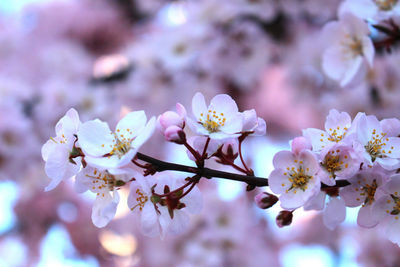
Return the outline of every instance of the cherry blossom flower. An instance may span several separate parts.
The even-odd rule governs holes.
[[[296,155],[290,151],[280,151],[274,156],[273,163],[275,168],[269,176],[269,184],[272,191],[277,194],[280,194],[280,199],[282,208],[287,209],[294,209],[300,207],[306,203],[309,199],[318,194],[321,185],[320,180],[317,174],[319,170],[319,165],[315,155],[310,150],[305,150]]]
[[[144,111],[136,111],[129,113],[119,121],[114,132],[111,131],[107,123],[103,122],[98,119],[89,121],[82,124],[78,133],[78,138],[82,149],[85,155],[85,161],[90,165],[102,169],[114,169],[127,165],[136,154],[141,145],[142,145],[150,138],[154,131],[155,127],[155,117],[151,118],[146,124],[147,119]]]
[[[352,184],[343,188],[340,192],[340,196],[345,200],[346,206],[351,207],[355,207],[362,206],[359,211],[357,219],[358,224],[363,227],[370,228],[376,226],[379,221],[378,214],[373,212],[373,205],[377,197],[377,189],[384,184],[386,180],[384,173],[375,168],[372,170],[365,170],[360,172],[355,176],[347,181],[349,181]]]
[[[194,120],[187,116],[187,122],[189,126],[196,134],[208,136],[213,139],[224,139],[238,136],[242,129],[243,123],[242,113],[238,112],[238,108],[234,100],[229,95],[223,94],[219,94],[212,99],[209,106],[207,108],[203,94],[199,92],[195,94],[192,100],[192,109],[194,117]]]
[[[120,198],[117,189],[125,184],[133,178],[137,178],[140,174],[130,169],[120,169],[114,174],[106,170],[101,171],[99,169],[88,166],[76,175],[75,186],[77,192],[82,193],[88,190],[97,194],[93,205],[91,217],[94,225],[100,228],[105,226],[114,218]]]
[[[312,145],[313,151],[319,152],[323,149],[327,149],[328,147],[340,142],[351,143],[350,134],[350,129],[352,125],[351,118],[349,114],[345,112],[339,112],[333,108],[329,113],[326,119],[325,126],[325,131],[318,129],[310,128],[303,130],[303,135],[311,141]]]
[[[361,161],[358,156],[358,155],[351,146],[343,145],[339,144],[335,144],[328,149],[323,150],[320,154],[320,160],[321,170],[319,174],[321,181],[328,185],[336,185],[335,179],[341,180],[351,178],[359,169]]]
[[[242,111],[243,117],[243,127],[242,132],[248,132],[256,136],[260,136],[265,135],[266,131],[266,124],[265,120],[259,117],[257,117],[256,111],[253,109],[249,110],[247,110],[243,112]]]
[[[378,217],[381,220],[380,225],[384,230],[384,235],[392,242],[400,246],[400,223],[399,219],[400,209],[400,174],[395,174],[397,175],[392,176],[390,181],[381,187],[380,190],[383,194],[376,202],[373,207],[371,213]]]
[[[366,65],[372,66],[374,55],[374,46],[369,36],[369,31],[367,23],[355,16],[349,13],[344,13],[339,17],[339,21],[331,22],[325,25],[324,31],[327,36],[331,37],[330,46],[324,51],[322,66],[325,73],[332,79],[339,82],[342,87],[348,85],[353,81],[360,79],[365,73]]]
[[[151,179],[140,178],[131,184],[128,200],[128,205],[130,209],[140,216],[141,227],[142,233],[150,237],[159,236],[163,237],[168,233],[177,234],[183,231],[188,227],[189,220],[189,214],[198,213],[201,209],[202,205],[201,194],[199,190],[195,187],[186,195],[182,198],[174,202],[161,196],[180,187],[185,184],[184,180],[171,176],[167,173],[161,173]],[[183,194],[183,190],[177,194]]]
[[[70,157],[72,156],[76,156],[80,153],[75,146],[76,144],[76,135],[81,124],[78,113],[75,109],[70,109],[58,122],[55,127],[56,137],[51,137],[43,146],[41,151],[43,160],[46,162],[45,169],[47,176],[52,179],[49,185],[44,189],[47,191],[54,189],[61,181],[72,177],[80,170],[81,164],[80,159]]]
[[[375,116],[368,116],[363,114],[359,116],[359,118],[357,125],[357,138],[358,144],[356,144],[357,148],[362,151],[362,154],[367,164],[371,166],[376,163],[388,170],[392,170],[398,168],[400,165],[400,138],[391,136],[386,132],[384,132],[384,129],[392,132],[390,125],[394,123],[393,127],[396,127],[397,121],[395,120],[385,120],[384,122],[380,122]]]
[[[189,145],[193,147],[195,151],[197,151],[200,156],[203,152],[207,141],[207,137],[203,136],[194,136],[190,138],[187,141]],[[222,140],[216,140],[210,139],[209,143],[208,144],[206,152],[209,158],[210,157],[219,149],[219,147],[223,144]],[[196,161],[195,157],[193,155],[190,151],[186,150],[188,156],[192,161]],[[229,139],[228,141],[229,144]],[[223,142],[226,143],[228,142]]]
[[[376,21],[381,21],[392,17],[400,14],[400,2],[396,0],[347,0],[342,3],[339,9],[339,14],[341,14],[349,12],[355,15],[360,18],[365,20],[372,19]]]

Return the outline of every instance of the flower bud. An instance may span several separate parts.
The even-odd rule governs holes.
[[[225,158],[226,157],[228,159],[235,160],[238,156],[238,140],[236,139],[230,139],[222,145],[221,151]]]
[[[178,144],[183,144],[186,140],[186,136],[184,132],[180,127],[174,125],[167,128],[164,133],[164,136],[167,141],[174,142]]]
[[[168,127],[172,126],[176,126],[182,129],[184,125],[184,121],[182,117],[177,113],[172,111],[168,111],[166,112],[165,112],[158,117],[158,127],[161,132],[165,132]]]
[[[282,228],[282,227],[290,225],[292,223],[293,215],[293,211],[283,210],[282,211],[281,210],[276,218],[276,222],[278,226],[278,227]]]
[[[257,194],[254,198],[254,200],[259,208],[263,209],[267,209],[271,207],[279,200],[278,197],[272,194],[265,192],[264,192]]]
[[[312,146],[310,141],[306,138],[302,136],[301,136],[293,139],[291,144],[292,150],[293,153],[298,154],[302,152],[302,151],[307,149],[310,150],[312,149]]]

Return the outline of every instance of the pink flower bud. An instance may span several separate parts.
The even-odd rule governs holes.
[[[276,222],[278,226],[278,227],[282,228],[282,227],[290,225],[292,223],[293,215],[293,211],[283,210],[282,211],[281,210],[276,218]]]
[[[302,152],[302,151],[307,149],[310,150],[312,149],[312,146],[310,141],[306,138],[302,136],[294,138],[291,144],[292,150],[293,153],[298,154]]]
[[[174,125],[167,128],[164,133],[164,136],[167,141],[174,142],[178,144],[183,144],[186,140],[186,136],[184,132],[180,127]]]
[[[177,113],[172,111],[168,111],[166,112],[165,112],[158,117],[158,128],[162,131],[160,132],[165,132],[168,127],[172,126],[176,126],[182,129],[184,125],[184,119]]]
[[[224,143],[221,149],[222,154],[227,158],[233,160],[237,158],[238,154],[238,140],[236,139],[231,139]]]
[[[278,197],[272,194],[265,192],[264,192],[257,194],[254,198],[254,199],[258,207],[262,209],[267,209],[271,207],[279,200]]]

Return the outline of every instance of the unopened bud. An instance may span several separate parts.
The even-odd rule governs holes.
[[[174,142],[178,144],[182,144],[185,143],[186,139],[186,136],[184,132],[180,127],[176,126],[171,126],[167,128],[164,133],[164,136],[167,141]]]
[[[276,222],[278,226],[278,227],[282,228],[282,227],[290,225],[292,223],[293,215],[293,211],[282,210],[278,215],[276,218]]]
[[[257,194],[254,198],[254,200],[259,208],[263,209],[267,209],[271,207],[279,200],[278,197],[272,194],[265,192],[264,192]]]
[[[310,150],[312,149],[312,146],[310,141],[306,138],[302,136],[294,138],[291,144],[292,152],[296,154],[298,154],[302,152],[302,151],[307,149]]]
[[[238,157],[238,140],[236,139],[232,139],[224,143],[221,149],[221,151],[225,158],[230,159],[233,161],[234,160]]]
[[[182,129],[184,125],[184,118],[179,115],[178,113],[172,111],[169,111],[165,112],[158,117],[158,123],[157,125],[159,130],[162,132],[167,131],[165,130],[171,126],[176,126]]]

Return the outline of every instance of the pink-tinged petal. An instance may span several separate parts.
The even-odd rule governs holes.
[[[321,130],[312,128],[308,128],[308,129],[303,130],[303,136],[307,138],[307,139],[311,141],[313,150],[314,151],[318,152],[325,148],[329,142],[328,140],[329,136],[326,132]]]
[[[400,197],[400,174],[396,174],[390,177],[390,181],[383,185],[382,189],[383,191],[389,194],[393,194],[397,195],[397,193]]]
[[[381,148],[382,153],[384,151],[386,152],[384,153],[387,157],[394,158],[400,158],[400,138],[398,137],[389,137],[384,141],[384,145],[382,145],[382,150]]]
[[[281,208],[290,210],[298,208],[304,205],[312,196],[307,191],[297,190],[297,192],[296,193],[292,192],[294,190],[292,190],[288,193],[282,194],[279,198],[279,199],[281,203]]]
[[[335,109],[331,109],[326,119],[325,126],[325,130],[329,132],[332,131],[329,129],[333,129],[337,131],[339,135],[341,135],[346,131],[345,128],[350,128],[351,124],[351,118],[349,114],[345,112],[339,112]],[[339,129],[336,128],[339,127]]]
[[[134,140],[131,144],[131,146],[135,149],[139,149],[152,135],[153,134],[155,129],[156,121],[155,117],[152,117],[146,125],[139,134]]]
[[[131,163],[131,161],[137,153],[138,150],[134,148],[132,148],[120,158],[117,167],[119,168],[124,167]]]
[[[365,228],[370,228],[374,227],[379,223],[378,216],[373,212],[372,205],[368,205],[360,208],[358,215],[357,220],[358,225]]]
[[[310,150],[312,149],[312,145],[309,139],[305,137],[301,136],[293,139],[290,144],[292,152],[297,155],[301,153],[304,150]]]
[[[209,136],[211,139],[215,139],[218,143],[218,141],[220,142],[226,139],[228,139],[238,137],[241,135],[239,134],[233,134],[221,132],[217,132],[209,134]]]
[[[346,214],[346,207],[344,202],[342,199],[335,197],[331,197],[323,213],[323,221],[325,225],[328,229],[333,230],[341,223],[345,220]]]
[[[54,189],[62,180],[69,179],[79,171],[80,167],[80,163],[78,160],[76,165],[71,163],[68,161],[69,156],[69,152],[64,146],[60,145],[54,149],[49,153],[47,161],[45,165],[45,171],[48,177],[52,179],[51,183],[44,189],[47,191]]]
[[[286,192],[291,186],[292,184],[289,180],[287,175],[284,175],[284,171],[280,169],[274,169],[276,170],[272,171],[268,179],[270,188],[275,194],[282,194]]]
[[[273,159],[273,164],[276,169],[282,169],[286,171],[288,167],[289,169],[293,168],[297,169],[298,165],[298,162],[297,163],[294,161],[298,161],[296,156],[295,154],[294,154],[290,151],[278,151],[280,152],[276,153]]]
[[[168,232],[175,235],[179,234],[185,231],[188,227],[190,222],[190,218],[188,214],[180,210],[176,210],[175,212],[174,210],[174,217],[171,222],[168,228]]]
[[[161,230],[160,233],[160,238],[163,239],[168,232],[168,230],[172,222],[172,219],[171,219],[167,208],[163,206],[160,206],[158,207],[161,214],[158,217],[159,222]]]
[[[115,155],[111,156],[105,157],[97,157],[85,156],[85,160],[88,165],[101,170],[109,169],[113,169],[119,167],[120,159]]]
[[[319,164],[315,154],[309,150],[303,150],[299,155],[298,160],[301,165],[303,165],[304,168],[308,174],[312,175],[316,174],[319,170]]]
[[[372,210],[371,212],[379,223],[381,221],[386,217],[388,217],[392,216],[390,213],[395,205],[392,199],[389,195],[384,195],[378,199],[374,202],[371,208]]]
[[[360,206],[363,202],[365,198],[361,198],[360,193],[362,193],[359,188],[360,187],[355,184],[353,184],[343,188],[340,192],[341,199],[342,198],[343,198],[346,204],[346,206],[351,207],[355,207]]]
[[[79,116],[76,110],[72,108],[71,108],[59,121],[56,125],[56,132],[57,136],[60,136],[64,134],[64,136],[68,139],[73,139],[73,135],[77,133],[78,130],[81,123],[80,124]]]
[[[198,123],[198,122],[191,119],[192,118],[188,118],[187,117],[186,122],[189,127],[195,134],[202,135],[209,135],[209,132],[204,128],[202,124]]]
[[[323,54],[322,62],[322,66],[323,70],[328,77],[336,81],[337,81],[341,80],[344,76],[347,69],[348,62],[346,62],[343,58],[343,48],[338,45],[334,45],[325,50]]]
[[[211,103],[210,101],[209,109],[210,109],[217,112],[217,114],[223,113],[224,115],[227,119],[232,115],[236,116],[238,112],[238,108],[236,103],[229,95],[225,94],[219,94],[212,98]]]
[[[253,135],[257,136],[261,136],[266,134],[267,128],[267,126],[265,120],[261,118],[258,118],[257,121],[257,125],[255,129],[254,127],[254,131]]]
[[[400,221],[398,220],[393,220],[392,222],[388,223],[387,227],[386,225],[385,235],[390,241],[400,246]]]
[[[142,210],[140,215],[141,217],[141,230],[144,235],[151,237],[155,237],[160,235],[160,227],[158,223],[158,216],[153,204],[151,202],[147,202],[144,206]]]
[[[326,193],[322,191],[321,190],[318,194],[305,203],[304,208],[303,206],[304,210],[321,210],[325,207]]]
[[[370,19],[376,14],[377,10],[376,6],[373,1],[369,0],[348,0],[343,2],[340,6],[338,11],[339,17],[343,17],[345,13],[351,13],[362,19]]]
[[[106,226],[114,217],[116,212],[119,201],[119,195],[117,191],[114,191],[112,197],[110,193],[100,194],[97,196],[92,209],[92,218],[93,224],[97,227],[101,228]]]
[[[372,41],[370,37],[368,36],[364,36],[361,40],[362,43],[361,43],[363,51],[362,50],[364,57],[365,57],[367,62],[369,64],[369,68],[373,66],[373,61],[375,53],[375,49]]]
[[[145,127],[147,119],[146,115],[144,111],[135,111],[129,113],[122,118],[117,124],[115,132],[120,140],[130,140],[137,136],[142,130]]]
[[[359,142],[363,145],[366,145],[372,138],[372,129],[377,129],[373,126],[378,126],[379,122],[378,122],[375,117],[375,120],[369,116],[364,115],[366,114],[362,114],[358,117],[357,124],[357,138]]]
[[[332,186],[336,184],[335,178],[333,178],[332,174],[328,173],[326,170],[321,168],[317,175],[321,181],[323,183],[327,185]]]
[[[185,118],[187,116],[187,112],[185,108],[182,104],[178,103],[177,102],[176,107],[177,113],[182,117],[180,118]]]
[[[242,111],[243,119],[243,131],[252,131],[257,123],[257,115],[255,110],[253,109],[249,110],[247,110],[243,112]]]
[[[192,214],[195,214],[200,212],[202,208],[203,204],[202,195],[199,189],[198,189],[196,185],[189,194],[184,197],[184,198],[180,201],[186,205],[186,206],[183,210]]]
[[[346,70],[342,79],[341,80],[340,84],[343,88],[344,87],[348,85],[354,80],[361,75],[364,74],[362,66],[364,62],[363,58],[360,56],[358,56],[351,60],[347,60],[346,65]]]
[[[400,161],[399,159],[389,158],[378,158],[374,161],[377,163],[382,167],[387,170],[394,170],[399,168],[400,166]]]
[[[388,119],[384,119],[380,121],[381,127],[382,127],[382,131],[387,134],[387,136],[391,137],[400,135],[400,120],[399,120],[395,118],[390,118]]]
[[[232,134],[238,133],[242,131],[243,125],[243,118],[241,114],[239,113],[235,114],[237,115],[232,116],[225,122],[224,126],[222,126],[218,129],[221,131],[225,133]]]
[[[55,150],[58,144],[54,141],[50,139],[43,145],[41,151],[42,159],[45,161],[47,161],[49,155],[54,148]]]
[[[75,178],[75,189],[78,193],[82,193],[92,188],[93,184],[92,181],[93,181],[91,177],[96,177],[97,175],[98,170],[89,166],[86,166],[88,167],[82,169],[81,172],[78,173]]]
[[[205,114],[207,113],[207,108],[204,96],[202,93],[199,92],[195,94],[192,100],[192,110],[193,114],[195,117],[196,121],[200,118],[202,113]]]
[[[85,154],[92,156],[99,157],[104,155],[110,152],[114,145],[115,141],[115,137],[112,133],[107,123],[101,121],[97,119],[95,120],[89,121],[82,124],[78,132],[78,137],[79,143],[81,147]]]

